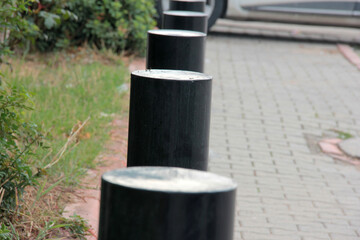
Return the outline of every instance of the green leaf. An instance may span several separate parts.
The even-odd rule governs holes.
[[[2,223],[0,229],[0,239],[7,240],[11,240],[11,234],[10,230],[8,230],[6,226]]]
[[[39,16],[43,18],[44,18],[44,25],[45,25],[47,29],[51,29],[57,26],[61,23],[61,17],[55,14],[43,11],[40,11]]]

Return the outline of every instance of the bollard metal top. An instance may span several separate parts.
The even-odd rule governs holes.
[[[125,187],[150,191],[171,192],[189,193],[216,192],[227,192],[236,189],[237,184],[228,178],[211,173],[197,170],[169,167],[131,167],[127,168],[113,170],[103,174],[102,179],[107,182]]]
[[[170,11],[164,11],[163,14],[166,15],[178,16],[191,17],[206,17],[209,15],[207,14],[202,12],[188,11],[172,10],[168,10]]]
[[[202,32],[193,31],[185,30],[167,29],[158,29],[154,30],[150,30],[149,29],[148,34],[160,35],[178,37],[206,37],[206,34]]]
[[[140,70],[134,71],[130,74],[137,76],[147,78],[157,79],[164,80],[187,81],[211,80],[213,78],[210,76],[202,73],[190,71],[176,70],[154,69],[150,69],[152,70]]]

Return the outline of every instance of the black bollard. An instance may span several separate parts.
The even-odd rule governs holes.
[[[231,179],[206,172],[179,168],[157,167],[131,167],[133,168],[118,169],[106,173],[102,176],[99,233],[99,240],[232,240],[235,208],[236,185]]]
[[[171,0],[170,3],[170,10],[179,10],[190,11],[201,12],[205,12],[205,5],[206,1],[204,0]]]
[[[147,69],[163,69],[186,70],[199,72],[203,72],[204,68],[205,40],[206,36],[207,35],[201,32],[181,30],[175,30],[162,29],[158,30],[152,30],[148,31],[147,60],[146,64]]]
[[[212,77],[206,75],[201,73],[184,71],[168,70],[143,70],[132,72],[131,77],[130,104],[128,144],[127,166],[162,166],[179,167],[203,170],[207,170],[208,159],[211,95]]]
[[[165,29],[179,29],[195,31],[206,33],[207,33],[207,21],[208,15],[204,13],[200,12],[182,11],[164,11],[163,14],[163,23],[162,28]]]

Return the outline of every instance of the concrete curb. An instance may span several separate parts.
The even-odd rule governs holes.
[[[353,28],[345,27],[321,26],[305,25],[289,23],[276,23],[270,22],[248,21],[225,19],[218,19],[216,25],[211,28],[211,32],[216,32],[234,34],[239,34],[259,36],[272,37],[288,39],[305,40],[325,42],[348,43],[353,43],[360,44],[360,30]]]

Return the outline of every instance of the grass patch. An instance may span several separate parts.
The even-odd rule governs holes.
[[[56,155],[66,143],[72,131],[75,131],[88,117],[89,120],[58,162],[49,169],[47,173],[53,176],[63,173],[67,184],[73,184],[78,182],[79,176],[83,174],[84,169],[94,167],[94,158],[99,154],[108,135],[108,124],[114,114],[119,114],[124,110],[123,91],[121,90],[128,73],[122,65],[106,65],[98,62],[87,64],[75,63],[71,61],[65,61],[61,65],[54,67],[41,62],[29,62],[16,60],[12,63],[14,71],[10,76],[9,81],[18,85],[22,85],[33,94],[34,110],[28,115],[29,119],[42,127],[47,136],[46,138],[51,149],[39,150],[40,159],[34,162],[36,168],[42,169],[56,159]],[[60,58],[55,55],[55,59]]]
[[[88,168],[96,167],[95,158],[103,150],[103,146],[107,139],[111,121],[115,116],[126,112],[128,100],[124,96],[127,92],[127,85],[129,74],[120,57],[103,53],[97,53],[92,50],[84,49],[78,53],[57,53],[49,55],[38,55],[28,56],[26,60],[18,58],[11,59],[12,72],[9,68],[3,67],[5,80],[9,83],[22,86],[31,93],[34,104],[34,110],[29,112],[26,116],[29,120],[41,126],[46,136],[47,149],[37,149],[37,154],[30,159],[34,172],[38,174],[39,185],[35,187],[29,187],[24,196],[25,202],[19,202],[18,212],[5,228],[0,220],[0,236],[10,230],[13,239],[46,239],[66,236],[70,239],[82,239],[86,229],[86,225],[82,219],[76,217],[72,219],[64,219],[61,215],[64,205],[68,199],[66,193],[71,192],[73,187],[80,183],[81,177]]]

